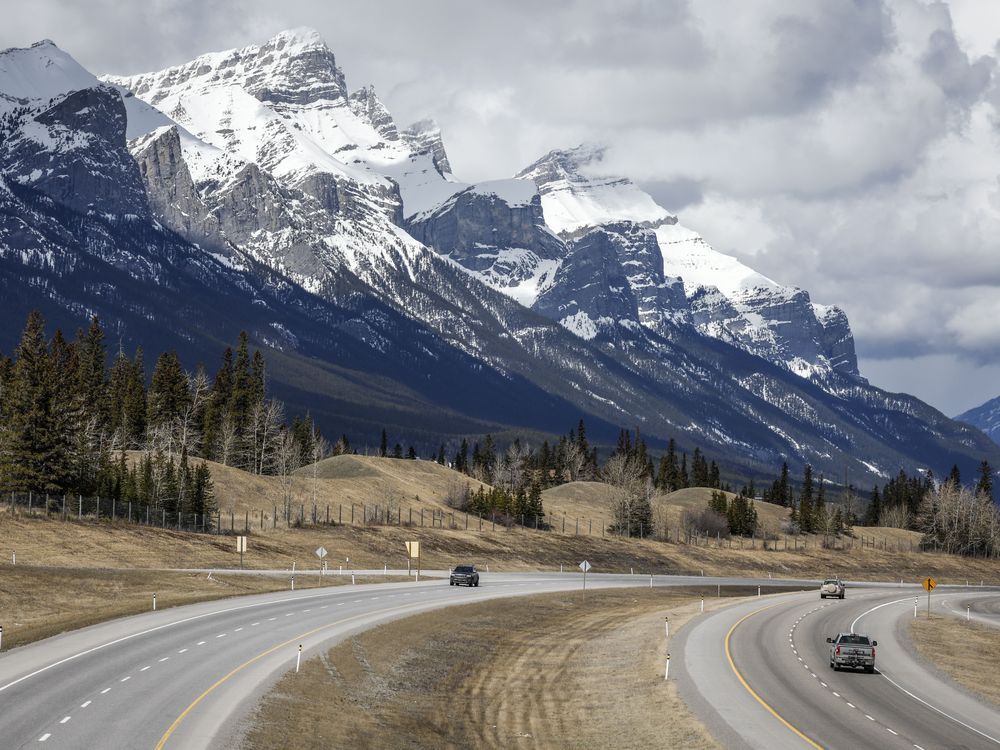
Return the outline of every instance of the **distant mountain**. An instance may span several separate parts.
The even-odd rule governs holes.
[[[996,397],[953,418],[956,420],[971,425],[981,430],[995,442],[1000,443],[1000,397]]]
[[[190,363],[213,356],[243,328],[268,352],[273,390],[296,410],[309,410],[329,433],[348,431],[357,445],[376,438],[382,427],[426,449],[476,433],[560,433],[583,415],[597,441],[611,441],[619,425],[638,429],[656,446],[672,437],[753,473],[772,473],[783,459],[864,485],[903,468],[973,466],[985,457],[1000,465],[1000,446],[910,396],[884,393],[860,377],[848,320],[839,308],[814,305],[806,291],[780,285],[712,248],[628,179],[602,175],[602,150],[591,146],[551,152],[513,178],[467,184],[453,175],[439,127],[428,121],[400,128],[370,86],[351,91],[332,53],[313,30],[293,30],[256,45],[207,55],[163,71],[98,80],[50,42],[0,52],[0,291],[4,299],[0,348],[10,352],[27,311],[39,306],[55,324],[74,329],[95,312],[124,344],[178,348]]]

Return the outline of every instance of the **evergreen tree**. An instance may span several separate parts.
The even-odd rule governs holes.
[[[232,396],[234,377],[233,350],[228,346],[224,351],[221,365],[214,378],[205,411],[202,429],[202,444],[205,457],[211,460],[221,459],[220,450],[221,446],[223,425],[227,416]]]
[[[828,525],[828,519],[825,495],[825,482],[823,474],[821,474],[818,483],[816,491],[816,498],[813,510],[813,530],[818,531],[825,530]]]
[[[63,444],[53,420],[53,388],[42,316],[37,310],[29,316],[15,354],[15,360],[5,400],[6,424],[3,434],[4,443],[0,452],[0,475],[5,489],[16,492],[59,490],[51,481],[53,470],[64,458],[58,454]]]
[[[950,482],[957,488],[962,486],[960,471],[957,465],[958,464],[954,464],[949,474],[947,482],[948,480]]]
[[[388,442],[387,433],[385,428],[383,428],[381,434],[379,448],[379,457],[387,457],[388,453]]]
[[[162,428],[168,430],[179,420],[190,403],[190,395],[188,379],[176,353],[171,351],[161,354],[156,363],[147,397],[147,423],[150,429]]]
[[[446,461],[445,456],[445,447],[444,443],[441,443],[439,449],[437,456],[436,462],[440,465],[444,466]]]
[[[984,496],[993,502],[993,471],[988,461],[984,459],[980,465],[979,470],[979,478],[976,489],[976,493]]]
[[[877,484],[872,491],[871,498],[864,519],[864,525],[872,527],[878,526],[882,510],[882,503]]]
[[[397,442],[394,446],[392,457],[397,459],[401,459],[403,457],[402,448],[401,444]]]
[[[803,532],[808,533],[812,533],[815,529],[815,519],[813,513],[813,507],[814,499],[813,495],[814,489],[811,465],[806,464],[803,476],[803,485],[800,494],[798,513],[798,522]]]
[[[107,357],[104,345],[104,333],[96,316],[93,316],[86,334],[81,331],[77,333],[78,367],[78,387],[82,396],[86,418],[92,422],[94,431],[102,432],[107,429],[109,412],[108,392],[106,386],[106,365]]]
[[[417,460],[417,453],[414,447],[410,445],[407,451],[407,459],[412,460]]]

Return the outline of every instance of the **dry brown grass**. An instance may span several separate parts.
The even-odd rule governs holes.
[[[290,750],[368,747],[391,748],[443,748],[718,747],[698,721],[691,716],[672,683],[665,685],[662,676],[664,647],[662,631],[664,614],[677,628],[696,611],[696,599],[687,593],[639,590],[590,592],[585,603],[579,593],[523,597],[516,602],[492,601],[415,616],[362,633],[305,664],[301,674],[289,674],[262,701],[244,746],[261,749],[281,746]]]
[[[929,619],[922,615],[910,622],[909,635],[919,654],[952,679],[974,693],[1000,707],[1000,681],[996,678],[1000,671],[1000,630],[978,623],[947,616],[932,615]]]
[[[613,498],[613,489],[604,483],[579,481],[565,484],[543,491],[543,501],[546,512],[560,528],[564,517],[568,528],[576,528],[576,519],[580,520],[582,531],[591,528],[599,531],[600,527],[610,523],[609,513]],[[684,513],[706,509],[713,490],[709,488],[686,488],[678,491],[657,496],[653,500],[654,520],[661,525],[666,524],[671,530],[682,527]],[[755,504],[761,526],[774,535],[781,531],[783,522],[788,518],[788,509],[774,504],[760,502]],[[730,500],[734,493],[725,493]]]
[[[479,482],[449,468],[430,461],[386,458],[354,455],[330,457],[318,463],[315,480],[311,466],[300,469],[289,480],[292,507],[299,509],[304,505],[308,515],[314,503],[324,511],[328,504],[335,515],[342,505],[349,516],[351,504],[372,506],[378,504],[384,508],[387,500],[406,509],[445,510],[445,495],[452,486],[469,487],[473,492],[480,486]],[[207,462],[211,470],[219,507],[224,514],[231,511],[237,515],[264,511],[266,519],[270,519],[274,509],[283,507],[286,497],[282,479],[272,476],[260,476],[212,462]]]
[[[152,604],[152,593],[157,593],[157,610],[197,602],[264,592],[290,590],[290,578],[253,575],[188,573],[145,570],[99,569],[56,569],[20,565],[5,566],[0,581],[0,624],[4,629],[3,648],[7,649],[74,629],[119,617],[150,611]],[[349,584],[351,579],[346,576],[305,577],[296,576],[296,589]],[[380,582],[384,580],[402,580],[375,576],[357,578],[358,583]]]
[[[573,569],[583,559],[589,560],[597,572],[618,572],[725,575],[821,578],[834,573],[853,581],[900,580],[915,582],[930,574],[944,584],[983,579],[988,582],[1000,581],[1000,561],[965,558],[943,554],[896,552],[879,549],[828,550],[811,538],[808,549],[761,549],[760,539],[739,549],[738,539],[717,547],[714,538],[705,546],[632,539],[592,536],[514,528],[491,527],[488,521],[480,532],[475,518],[466,532],[462,514],[455,515],[461,529],[382,526],[322,526],[251,533],[245,563],[249,569],[289,569],[294,561],[300,569],[318,567],[313,552],[320,545],[327,548],[332,569],[349,557],[353,568],[406,567],[405,540],[422,541],[422,565],[424,569],[447,568],[461,562],[473,562],[500,571]],[[19,564],[75,567],[236,568],[239,564],[234,537],[184,533],[124,524],[63,522],[52,519],[12,517],[0,510],[0,575],[10,567],[10,550],[17,550]]]
[[[157,594],[158,609],[212,599],[288,588],[288,582],[261,576],[214,575],[210,581],[206,575],[144,571],[102,570],[58,570],[21,566],[7,567],[0,578],[0,622],[4,629],[4,649],[112,618],[149,611],[153,592]]]

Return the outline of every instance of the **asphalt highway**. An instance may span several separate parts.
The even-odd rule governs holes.
[[[874,748],[916,750],[939,748],[1000,748],[1000,713],[932,670],[908,650],[903,632],[917,602],[917,616],[924,615],[927,594],[914,587],[849,587],[846,600],[820,600],[817,592],[777,595],[723,609],[692,623],[671,647],[680,658],[675,672],[685,699],[723,744],[732,748]],[[875,674],[830,669],[827,637],[851,631],[866,633],[877,641]],[[941,601],[977,607],[988,620],[1000,603],[1000,592],[939,588],[932,597],[932,608],[940,608]]]
[[[270,685],[294,667],[300,644],[305,658],[352,634],[390,620],[441,607],[499,597],[579,589],[583,578],[578,574],[483,574],[480,588],[453,588],[443,579],[308,589],[190,605],[121,619],[75,631],[0,654],[0,748],[198,749],[231,747],[243,719]],[[815,586],[815,582],[720,578],[590,574],[587,587],[662,586]]]

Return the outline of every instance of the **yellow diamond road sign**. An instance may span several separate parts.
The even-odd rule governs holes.
[[[929,592],[933,590],[936,586],[936,581],[932,577],[928,577],[922,581],[922,585],[925,590]]]

